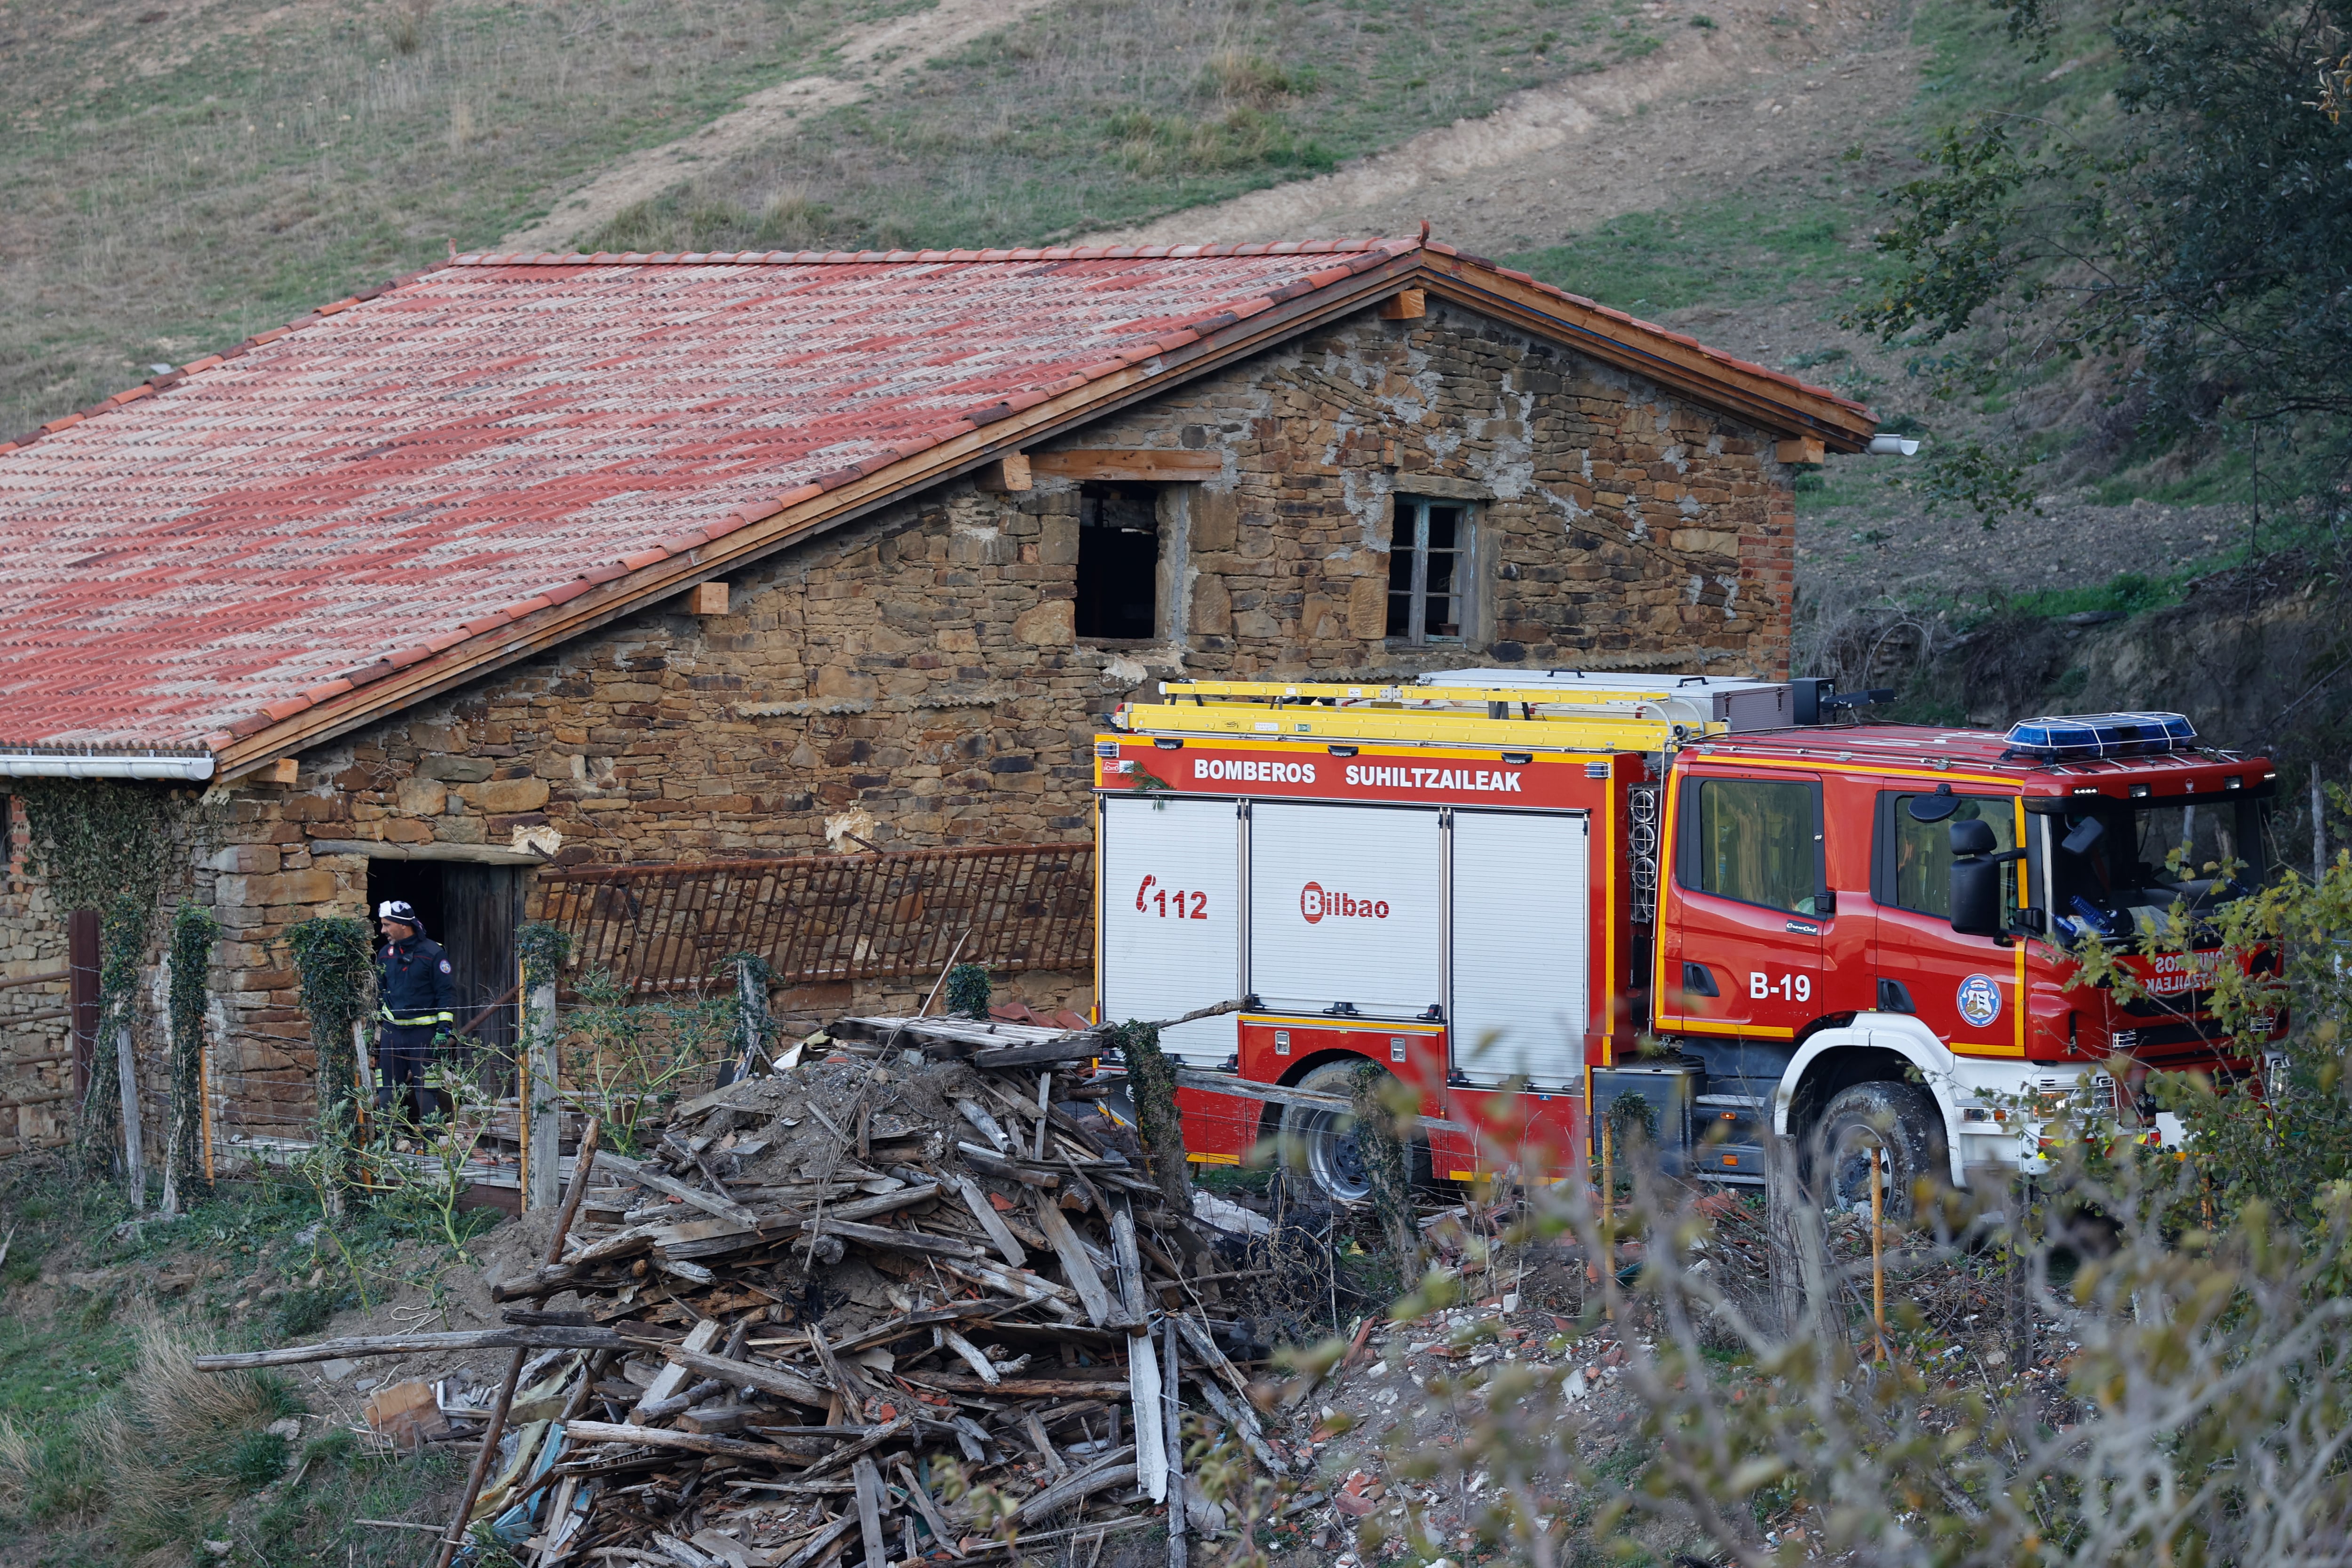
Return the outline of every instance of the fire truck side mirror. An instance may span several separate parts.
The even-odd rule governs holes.
[[[2000,921],[2002,881],[2000,864],[1990,859],[1974,856],[1954,861],[1949,874],[1951,924],[1956,933],[1983,936],[2003,935]]]
[[[1908,802],[1907,812],[1913,820],[1925,824],[1930,824],[1948,818],[1958,808],[1959,802],[1948,782],[1939,784],[1933,794],[1915,795]]]

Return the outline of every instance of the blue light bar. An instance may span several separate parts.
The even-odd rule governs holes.
[[[2193,749],[2198,736],[2185,716],[2175,713],[2147,711],[2041,717],[2014,724],[2005,736],[2009,754],[2050,762],[2150,755]]]

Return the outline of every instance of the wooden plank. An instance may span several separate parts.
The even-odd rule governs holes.
[[[729,585],[724,580],[698,583],[688,593],[688,612],[698,616],[716,616],[729,614],[730,594]]]
[[[595,1167],[656,1191],[670,1195],[709,1213],[732,1220],[747,1227],[756,1227],[760,1220],[751,1211],[729,1200],[718,1197],[656,1171],[646,1164],[599,1149],[595,1157]]]
[[[1000,1069],[1021,1067],[1049,1066],[1082,1061],[1101,1056],[1107,1048],[1099,1036],[1090,1031],[1047,1041],[1007,1046],[975,1051],[969,1059],[974,1067],[985,1069]]]
[[[932,1533],[936,1544],[947,1550],[951,1557],[961,1558],[966,1555],[956,1543],[955,1534],[938,1509],[936,1503],[908,1464],[902,1458],[896,1468],[911,1502]]]
[[[1032,471],[1081,480],[1157,482],[1197,482],[1218,477],[1223,471],[1223,455],[1216,451],[1155,448],[1091,449],[1030,453]]]
[[[1064,1479],[1070,1473],[1068,1467],[1052,1443],[1034,1408],[1024,1408],[1020,1413],[1020,1423],[1024,1435],[1040,1459],[1057,1479]]]
[[[911,1414],[900,1415],[887,1423],[866,1429],[865,1436],[841,1448],[805,1470],[800,1479],[814,1479],[870,1454],[873,1450],[909,1432],[914,1428],[915,1418]]]
[[[1183,1451],[1181,1422],[1179,1332],[1174,1323],[1164,1317],[1161,1324],[1165,1355],[1162,1370],[1162,1392],[1169,1464],[1169,1485],[1167,1500],[1168,1561],[1171,1568],[1186,1568],[1189,1563],[1187,1487],[1182,1467]]]
[[[1822,439],[1807,437],[1781,440],[1776,443],[1775,451],[1776,461],[1789,465],[1822,465],[1825,459],[1825,444]]]
[[[1034,1207],[1041,1228],[1063,1265],[1066,1279],[1076,1292],[1095,1327],[1120,1326],[1125,1314],[1115,1312],[1097,1270],[1057,1204],[1039,1197]]]
[[[877,1468],[869,1458],[862,1457],[856,1461],[853,1472],[857,1512],[865,1550],[865,1568],[889,1568],[892,1561],[882,1529],[880,1509],[883,1489]]]
[[[942,1343],[964,1361],[982,1382],[993,1387],[1001,1384],[1002,1376],[983,1352],[969,1340],[952,1328],[941,1326],[940,1330]]]
[[[672,1399],[687,1384],[693,1369],[680,1361],[673,1360],[672,1363],[663,1368],[629,1412],[632,1422],[647,1418],[650,1409]],[[689,1352],[708,1352],[725,1326],[717,1318],[707,1318],[695,1325],[679,1348]]]
[[[996,1211],[984,1192],[968,1176],[957,1175],[955,1179],[959,1194],[967,1208],[1009,1265],[1015,1268],[1025,1268],[1026,1253]]]
[[[1405,321],[1423,319],[1426,313],[1426,289],[1415,288],[1400,290],[1381,304],[1379,313],[1382,320]]]
[[[1157,1503],[1166,1497],[1167,1465],[1163,1426],[1160,1417],[1160,1397],[1159,1364],[1149,1335],[1133,1342],[1128,1361],[1131,1428],[1136,1436],[1137,1484]]]
[[[830,1404],[830,1392],[791,1372],[750,1360],[735,1361],[681,1344],[663,1348],[663,1355],[678,1366],[709,1378],[725,1380],[738,1386],[749,1386],[810,1408],[824,1409]]]
[[[1082,1380],[1072,1378],[1034,1378],[1001,1374],[999,1383],[992,1385],[976,1377],[926,1371],[899,1373],[907,1383],[948,1393],[1012,1397],[1053,1396],[1098,1399],[1115,1395],[1119,1385],[1116,1381]]]
[[[826,1218],[806,1222],[801,1228],[804,1232],[819,1232],[869,1247],[960,1259],[982,1258],[982,1250],[967,1243],[937,1237],[925,1232],[878,1227]]]
[[[794,1457],[771,1445],[635,1425],[575,1420],[565,1424],[566,1441],[594,1444],[623,1444],[675,1448],[710,1456],[753,1458],[773,1463],[791,1463]]]
[[[856,1514],[852,1510],[827,1523],[779,1568],[810,1568],[831,1551],[859,1521]]]
[[[1138,1480],[1138,1467],[1132,1460],[1132,1448],[1123,1447],[1106,1455],[1076,1475],[1025,1500],[1013,1513],[1011,1522],[1016,1527],[1034,1520],[1048,1518],[1096,1493]]]
[[[1148,1321],[1149,1303],[1138,1237],[1129,1201],[1122,1194],[1110,1216],[1113,1247],[1122,1303],[1132,1332],[1140,1332]]]
[[[849,1354],[893,1341],[929,1327],[977,1320],[991,1320],[1024,1304],[1015,1300],[955,1302],[943,1307],[925,1309],[893,1318],[845,1340],[833,1347],[837,1354]]]
[[[628,1343],[616,1331],[593,1327],[520,1327],[494,1330],[344,1338],[258,1352],[200,1355],[193,1359],[197,1371],[245,1370],[343,1359],[503,1348],[623,1349]]]

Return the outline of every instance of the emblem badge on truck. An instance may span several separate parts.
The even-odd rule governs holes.
[[[1998,985],[1990,976],[1977,973],[1966,978],[1958,987],[1957,996],[1958,1010],[1964,1020],[1972,1026],[1981,1028],[1992,1024],[2000,1016],[2001,999]]]

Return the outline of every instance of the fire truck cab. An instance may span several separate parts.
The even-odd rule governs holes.
[[[2147,1138],[2168,1133],[2139,1092],[2147,1070],[2238,1068],[2200,1004],[2213,954],[2137,961],[2147,994],[2128,1002],[2074,982],[2070,946],[2089,932],[2115,946],[2258,885],[2266,871],[2260,805],[2274,782],[2267,762],[2202,748],[2179,715],[2119,714],[2032,721],[2003,733],[1859,721],[1828,682],[1469,668],[1396,685],[1200,681],[1163,685],[1160,703],[1124,707],[1094,746],[1098,840],[1097,1009],[1105,1019],[1169,1018],[1232,996],[1244,1009],[1167,1030],[1162,1046],[1186,1064],[1186,1144],[1195,1161],[1236,1163],[1277,1133],[1329,1196],[1353,1201],[1369,1188],[1348,1117],[1315,1095],[1344,1093],[1367,1060],[1414,1088],[1424,1117],[1418,1175],[1467,1181],[1506,1166],[1558,1174],[1591,1155],[1593,1117],[1634,1118],[1671,1169],[1725,1183],[1760,1183],[1768,1135],[1792,1140],[1827,1203],[1865,1205],[1871,1148],[1900,1195],[1922,1174],[1969,1185],[1972,1173],[2036,1169],[2059,1110],[2081,1097]],[[1213,1073],[1260,1085],[1247,1098],[1214,1091]]]

